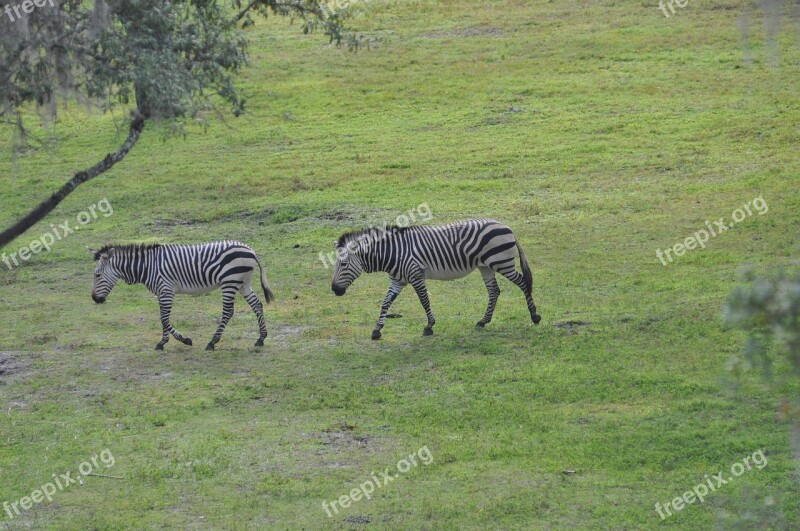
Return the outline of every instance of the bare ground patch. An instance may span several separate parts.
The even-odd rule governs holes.
[[[301,335],[304,330],[312,328],[310,326],[302,325],[294,326],[284,325],[276,327],[270,331],[270,336],[274,339],[283,339],[289,337],[295,337]]]
[[[332,221],[343,221],[355,219],[351,211],[337,210],[322,212],[318,217],[320,219]]]
[[[373,517],[370,515],[353,515],[345,518],[344,521],[348,523],[355,524],[368,524],[373,521]]]
[[[377,437],[356,433],[357,426],[342,421],[324,429],[319,433],[315,432],[302,434],[303,437],[318,440],[322,447],[315,454],[324,458],[339,456],[335,461],[325,460],[313,466],[331,468],[348,468],[346,457],[342,462],[342,457],[351,452],[360,452],[366,450],[373,451],[378,441]]]
[[[331,445],[335,447],[352,448],[367,448],[374,438],[366,435],[359,435],[355,433],[357,426],[345,422],[341,422],[324,429],[321,435],[323,440],[323,445]]]
[[[308,454],[304,460],[304,468],[327,469],[351,469],[360,461],[359,456],[366,452],[372,454],[380,447],[380,438],[368,435],[354,433],[355,426],[333,426],[320,432],[302,433],[300,437],[316,441],[319,445]]]
[[[30,356],[18,351],[6,351],[0,353],[0,384],[8,383],[12,377],[29,372],[31,364]]]

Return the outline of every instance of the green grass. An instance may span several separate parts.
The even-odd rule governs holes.
[[[719,313],[741,266],[797,265],[800,220],[798,64],[797,34],[788,22],[779,37],[778,67],[771,66],[758,13],[751,21],[752,63],[744,60],[738,23],[745,2],[692,2],[666,20],[653,2],[375,1],[367,4],[357,26],[382,40],[376,48],[352,55],[277,19],[251,27],[252,63],[240,79],[250,113],[165,142],[158,126],[148,126],[138,146],[112,171],[77,189],[53,214],[3,251],[10,253],[106,197],[115,209],[10,272],[0,263],[0,501],[13,502],[107,448],[115,457],[115,467],[99,472],[124,478],[89,477],[13,520],[0,513],[6,528],[364,528],[447,529],[475,528],[700,529],[752,517],[767,529],[800,527],[800,488],[786,425],[776,421],[777,395],[753,383],[737,393],[724,383],[727,361],[742,350],[746,335],[722,326]],[[485,311],[486,293],[478,273],[458,281],[429,283],[437,335],[423,338],[424,314],[411,289],[399,297],[379,343],[369,337],[388,283],[384,275],[363,275],[342,299],[330,293],[330,271],[317,259],[342,232],[393,219],[426,202],[437,224],[477,216],[498,218],[513,227],[532,264],[541,325],[532,326],[520,291],[504,280],[494,321],[481,331],[473,326]],[[266,308],[270,337],[262,350],[255,350],[256,321],[243,299],[215,353],[202,351],[221,314],[220,294],[177,298],[172,321],[196,346],[169,341],[163,354],[152,350],[160,335],[157,302],[142,286],[118,285],[102,307],[90,300],[93,263],[87,249],[111,242],[189,243],[234,237],[250,244],[263,258],[277,301]],[[125,138],[124,109],[103,116],[74,106],[45,129],[49,146],[11,160],[11,131],[0,136],[0,227],[11,223],[75,172],[99,160]],[[749,472],[662,522],[654,509],[762,448],[769,465]],[[770,205],[767,214],[754,215],[664,267],[655,255],[760,195]],[[434,458],[328,519],[322,507],[425,445]],[[590,323],[569,330],[564,321]]]

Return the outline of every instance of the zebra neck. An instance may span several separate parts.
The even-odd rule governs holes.
[[[128,284],[147,283],[152,266],[153,258],[149,251],[144,253],[134,253],[130,255],[124,255],[120,257],[118,269],[120,271],[122,279]]]
[[[353,236],[347,243],[348,248],[353,248],[352,252],[358,256],[361,262],[363,271],[367,273],[382,271],[389,271],[393,264],[393,246],[396,228],[394,227],[382,226],[384,227],[373,227]]]
[[[369,247],[363,248],[359,254],[363,271],[366,273],[371,273],[381,271],[386,271],[390,264],[386,263],[387,253],[380,251],[383,247],[379,245],[370,245]]]

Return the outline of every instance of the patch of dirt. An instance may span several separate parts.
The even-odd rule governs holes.
[[[329,433],[333,432],[342,431],[354,431],[357,426],[343,422],[339,422],[339,423],[331,427],[324,429],[323,432]]]
[[[368,524],[372,522],[373,518],[367,515],[355,515],[353,516],[349,516],[344,519],[346,522],[354,524]]]
[[[365,435],[355,435],[349,431],[345,432],[338,431],[336,432],[328,432],[324,434],[325,441],[323,441],[323,444],[338,447],[351,447],[366,448],[370,447],[373,438]]]
[[[556,328],[562,329],[567,331],[571,334],[576,334],[583,327],[588,327],[594,323],[588,322],[579,321],[575,321],[566,321],[555,323],[553,326]]]
[[[320,219],[334,221],[343,221],[350,220],[354,219],[354,218],[351,212],[344,211],[340,210],[333,210],[335,211],[324,212],[317,217]]]
[[[22,352],[8,351],[4,352],[0,352],[0,383],[4,383],[10,380],[10,378],[16,375],[21,374],[27,370],[30,366],[30,360],[28,357],[24,356]]]
[[[359,435],[354,433],[356,426],[345,423],[340,423],[325,429],[320,433],[309,433],[304,436],[316,439],[321,439],[321,442],[324,446],[333,447],[335,452],[341,449],[364,449],[371,448],[375,439],[366,435]]]
[[[271,222],[272,218],[277,211],[275,208],[267,207],[257,211],[246,210],[231,215],[230,217],[234,219],[247,220],[255,221],[258,225],[264,225]]]
[[[269,335],[274,339],[280,339],[289,337],[294,336],[298,336],[305,330],[311,328],[310,326],[287,326],[279,326],[270,331]]]
[[[420,35],[424,38],[430,38],[432,39],[439,38],[460,37],[458,38],[480,36],[499,37],[503,36],[507,33],[503,29],[491,27],[471,27],[466,28],[447,30],[438,30]]]

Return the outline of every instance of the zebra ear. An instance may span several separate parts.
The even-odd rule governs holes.
[[[87,248],[92,255],[93,256],[95,256],[98,251],[94,249],[87,247]]]
[[[110,258],[114,256],[115,252],[115,248],[111,247],[113,248],[108,249],[107,253],[106,253],[108,258]]]

